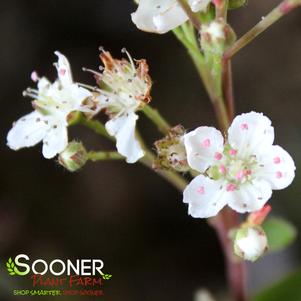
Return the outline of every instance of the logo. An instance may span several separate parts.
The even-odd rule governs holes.
[[[72,260],[68,259],[64,260],[60,259],[54,259],[49,262],[44,259],[39,259],[31,260],[29,256],[25,254],[19,254],[13,260],[10,256],[6,263],[6,269],[9,275],[14,277],[21,276],[23,280],[27,278],[31,281],[32,289],[13,290],[13,294],[16,296],[40,296],[44,295],[55,296],[69,296],[73,295],[88,296],[101,296],[104,294],[102,288],[103,282],[111,279],[113,275],[103,272],[104,262],[100,259],[80,259]]]

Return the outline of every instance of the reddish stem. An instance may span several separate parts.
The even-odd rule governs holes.
[[[239,217],[237,213],[229,208],[225,208],[220,214],[220,215],[212,219],[211,218],[211,223],[216,230],[224,252],[226,263],[227,276],[229,287],[233,300],[238,301],[246,301],[246,270],[245,263],[236,257],[233,252],[233,244],[231,239],[229,235],[230,231],[235,228],[239,225]]]
[[[229,121],[230,120],[232,121],[235,115],[235,110],[234,95],[233,90],[232,69],[232,64],[230,60],[223,58],[222,67],[223,65],[222,71],[222,75],[223,93],[226,105],[227,105]]]

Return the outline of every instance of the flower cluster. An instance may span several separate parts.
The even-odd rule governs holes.
[[[109,52],[102,51],[100,57],[104,64],[103,73],[94,73],[99,88],[94,89],[86,85],[74,83],[72,77],[70,65],[66,57],[58,52],[54,52],[58,57],[58,61],[55,65],[58,73],[58,79],[53,83],[44,77],[39,78],[36,72],[32,72],[32,79],[37,83],[38,89],[28,88],[23,94],[34,98],[33,105],[34,111],[15,122],[7,137],[7,143],[10,148],[16,150],[26,147],[31,147],[43,140],[43,157],[50,159],[63,152],[68,144],[68,137],[67,130],[68,124],[74,112],[82,112],[90,118],[103,111],[108,115],[109,120],[106,124],[106,129],[110,135],[115,137],[117,149],[126,159],[128,163],[133,163],[140,159],[144,154],[143,150],[138,141],[135,134],[136,121],[138,118],[137,111],[150,101],[150,91],[152,83],[148,71],[148,66],[145,60],[140,60],[135,63],[128,53],[128,59],[119,60],[112,58]]]
[[[173,127],[166,137],[155,143],[158,156],[153,165],[155,169],[173,169],[178,172],[195,171],[199,173],[184,190],[183,202],[188,204],[188,211],[191,216],[198,218],[208,218],[214,216],[227,205],[239,213],[253,212],[261,209],[270,198],[273,190],[286,188],[293,180],[295,175],[295,165],[289,154],[279,146],[274,145],[274,130],[269,119],[261,113],[250,112],[236,117],[231,125],[225,138],[216,128],[202,126],[186,134],[182,126]],[[59,52],[55,52],[59,61],[55,64],[59,78],[52,84],[46,77],[40,78],[34,71],[31,78],[37,83],[37,89],[27,89],[23,95],[33,97],[33,112],[19,119],[8,133],[7,145],[14,150],[33,146],[42,141],[44,158],[52,158],[59,154],[59,162],[71,171],[75,171],[85,164],[88,159],[88,153],[80,142],[68,142],[67,127],[77,113],[83,114],[89,119],[102,112],[109,118],[104,125],[108,135],[112,136],[118,151],[129,163],[135,163],[144,156],[144,150],[136,131],[137,112],[143,109],[151,100],[150,92],[152,85],[148,66],[145,60],[134,60],[124,48],[123,52],[127,55],[127,59],[116,59],[107,51],[101,49],[100,58],[103,64],[99,72],[88,69],[83,69],[93,73],[97,87],[73,82],[70,65],[66,57]],[[133,21],[140,29],[161,33],[171,30],[187,21],[188,16],[180,1],[174,0],[140,0],[137,11],[132,14]],[[224,21],[218,19],[210,20],[200,28],[200,44],[206,63],[213,66],[209,73],[214,78],[221,69],[215,65],[220,63],[225,49],[236,39],[233,31]],[[207,10],[211,0],[188,0],[187,5],[192,12],[202,12]],[[219,5],[220,1],[214,1],[214,5]]]

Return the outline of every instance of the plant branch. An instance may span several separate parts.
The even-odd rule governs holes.
[[[111,141],[115,141],[115,138],[109,135],[106,130],[104,125],[100,121],[96,120],[88,119],[84,116],[82,116],[77,120],[80,124],[89,128],[94,131],[94,132],[111,140]],[[156,172],[165,179],[180,191],[184,190],[188,183],[182,176],[175,172],[171,171],[165,171],[161,170]],[[116,152],[104,152],[101,151],[97,152],[88,152],[88,159],[92,161],[115,160],[123,159],[125,158]],[[155,158],[154,154],[146,148],[146,146],[139,132],[137,132],[136,135],[143,148],[146,155],[139,160],[140,163],[154,171],[153,166],[153,162]],[[159,113],[151,110],[151,112],[155,114],[153,115],[158,117]],[[167,123],[162,121],[163,119],[161,116],[162,120],[160,118],[158,119],[166,125]]]
[[[90,119],[87,118],[83,115],[82,114],[78,121],[78,123],[92,130],[96,133],[108,139],[113,141],[115,140],[113,136],[110,136],[106,130],[105,126],[99,121],[98,120]]]
[[[158,128],[159,131],[165,135],[169,133],[170,127],[169,123],[165,120],[157,110],[146,104],[142,110],[142,111]]]
[[[194,63],[208,93],[215,111],[216,116],[221,130],[222,130],[225,134],[234,115],[234,103],[232,87],[232,77],[230,60],[225,60],[221,59],[220,67],[217,72],[221,72],[220,77],[213,77],[207,67],[202,54],[200,51],[196,51],[194,45],[186,38],[185,33],[177,29],[174,33],[187,49]],[[239,222],[237,213],[227,208],[222,211],[213,221],[208,221],[214,226],[224,251],[229,285],[230,290],[235,301],[246,301],[245,290],[245,266],[243,262],[237,261],[233,254],[232,240],[230,239],[229,234],[230,230],[238,226]],[[221,17],[227,18],[224,10],[220,12]],[[224,105],[226,100],[228,108]]]
[[[232,64],[230,59],[228,60],[223,59],[222,62],[222,81],[223,97],[224,97],[227,108],[229,121],[233,121],[235,114],[235,106],[233,89],[232,68]]]
[[[153,167],[153,162],[155,158],[154,154],[150,151],[149,150],[145,150],[145,156],[138,161],[150,169],[151,169],[174,186],[178,190],[182,192],[188,184],[186,180],[181,176],[177,173],[172,171],[158,170],[154,170]]]
[[[226,265],[227,275],[230,290],[235,301],[246,301],[246,267],[244,262],[238,258],[233,254],[233,244],[230,235],[229,236],[230,231],[237,227],[239,223],[239,219],[237,213],[231,209],[225,207],[219,215],[213,218],[209,219],[209,223],[214,227],[216,231],[223,249],[226,261]]]
[[[124,159],[124,157],[117,152],[113,151],[109,152],[99,151],[91,151],[87,153],[88,159],[89,160],[94,162],[98,161],[111,160],[117,160]]]
[[[234,43],[234,45],[227,50],[224,55],[225,59],[229,59],[234,56],[237,52],[247,45],[252,41],[259,35],[266,30],[272,25],[288,13],[297,7],[301,6],[301,0],[284,0],[256,25],[249,31]]]
[[[177,28],[177,29],[173,31],[178,40],[184,45],[188,52],[195,66],[209,96],[215,112],[221,130],[225,133],[228,127],[229,123],[228,113],[227,112],[222,95],[216,92],[216,86],[210,72],[207,67],[203,56],[199,49],[194,46],[193,44],[188,41],[184,33],[181,28]]]

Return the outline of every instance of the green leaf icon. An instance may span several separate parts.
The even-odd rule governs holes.
[[[16,275],[15,269],[13,268],[15,268],[15,264],[11,258],[9,258],[6,264],[7,270],[10,276],[11,275]]]
[[[110,280],[112,277],[112,275],[110,274],[101,274],[102,278],[105,280]]]

